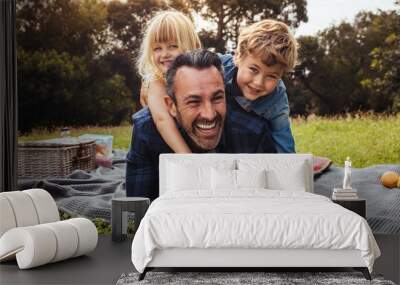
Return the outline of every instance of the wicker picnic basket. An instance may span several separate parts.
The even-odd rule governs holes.
[[[81,139],[70,137],[66,138],[62,138],[46,140],[20,143],[18,145],[18,173],[19,177],[45,178],[46,177],[64,177],[76,169],[80,169],[85,171],[89,171],[95,169],[95,163],[96,147],[94,139]]]

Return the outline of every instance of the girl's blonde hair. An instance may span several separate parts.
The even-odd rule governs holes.
[[[180,50],[183,52],[196,49],[201,48],[201,43],[194,26],[193,22],[186,16],[182,13],[175,10],[169,10],[167,11],[162,11],[152,18],[146,27],[137,62],[137,69],[143,80],[147,82],[156,79],[163,79],[164,77],[162,72],[156,65],[152,56],[153,52],[152,46],[156,43],[171,42],[176,42]]]

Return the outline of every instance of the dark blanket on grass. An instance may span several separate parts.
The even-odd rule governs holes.
[[[114,164],[112,169],[108,168],[100,167],[90,173],[77,170],[65,178],[39,179],[31,179],[23,178],[19,179],[19,189],[41,188],[47,190],[55,199],[60,210],[75,216],[84,216],[90,218],[101,218],[110,221],[111,211],[111,199],[114,197],[121,197],[125,196],[125,163],[121,162]],[[400,234],[400,188],[388,189],[382,186],[379,181],[381,175],[386,171],[392,170],[400,173],[400,165],[378,165],[359,169],[353,167],[352,174],[352,186],[357,189],[360,197],[367,200],[367,219],[374,233],[395,234]],[[331,166],[330,169],[315,178],[314,193],[330,197],[334,187],[340,187],[343,179],[343,168]],[[115,152],[115,159],[119,159],[124,158],[125,152]]]
[[[380,182],[380,178],[383,173],[387,171],[394,171],[400,174],[400,165],[376,165],[365,168],[352,168],[352,187],[357,189],[360,198],[366,199],[367,207],[367,220],[374,233],[393,234],[400,234],[400,188],[389,189],[382,186]],[[329,167],[331,168],[314,180],[314,192],[328,197],[331,196],[333,187],[341,187],[344,173],[343,168],[333,166]]]
[[[49,178],[43,179],[19,178],[18,183],[19,190],[34,188],[39,188],[44,189],[50,193],[55,200],[59,209],[73,216],[83,216],[91,219],[100,218],[111,221],[111,200],[115,197],[122,197],[126,196],[125,187],[125,172],[126,164],[125,162],[126,152],[120,151],[114,153],[114,162],[112,168],[103,167],[99,167],[95,170],[89,173],[81,170],[76,170],[64,178]]]

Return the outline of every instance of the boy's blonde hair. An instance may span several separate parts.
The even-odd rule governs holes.
[[[264,64],[268,66],[272,66],[276,64],[281,64],[283,67],[285,72],[292,70],[296,64],[298,55],[297,50],[298,43],[289,30],[288,26],[284,23],[279,21],[267,19],[253,24],[243,29],[240,33],[236,53],[236,61],[239,62],[244,57],[249,54],[260,56]]]
[[[162,72],[156,65],[153,58],[153,45],[157,43],[169,42],[170,41],[176,42],[180,50],[183,52],[196,49],[201,48],[201,43],[194,26],[193,22],[186,16],[182,13],[175,10],[169,10],[167,11],[162,11],[152,18],[146,27],[137,62],[137,69],[143,80],[147,82],[156,79],[163,79],[164,77]]]

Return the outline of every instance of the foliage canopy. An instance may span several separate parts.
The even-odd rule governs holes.
[[[199,31],[204,47],[225,53],[228,45],[235,45],[241,27],[264,18],[274,18],[284,21],[294,29],[307,20],[307,0],[266,1],[258,0],[164,0],[129,0],[125,1],[79,0],[19,0],[17,4],[17,40],[19,119],[19,130],[26,133],[35,127],[52,127],[95,124],[119,124],[127,119],[137,108],[140,80],[134,67],[145,24],[157,11],[174,8],[184,12],[192,18],[195,12],[214,24],[215,28]],[[285,77],[292,114],[336,114],[346,112],[372,110],[376,112],[398,112],[400,108],[400,13],[398,9],[394,11],[363,12],[358,15],[353,23],[344,22],[320,32],[316,36],[300,36],[300,61],[295,73]]]

